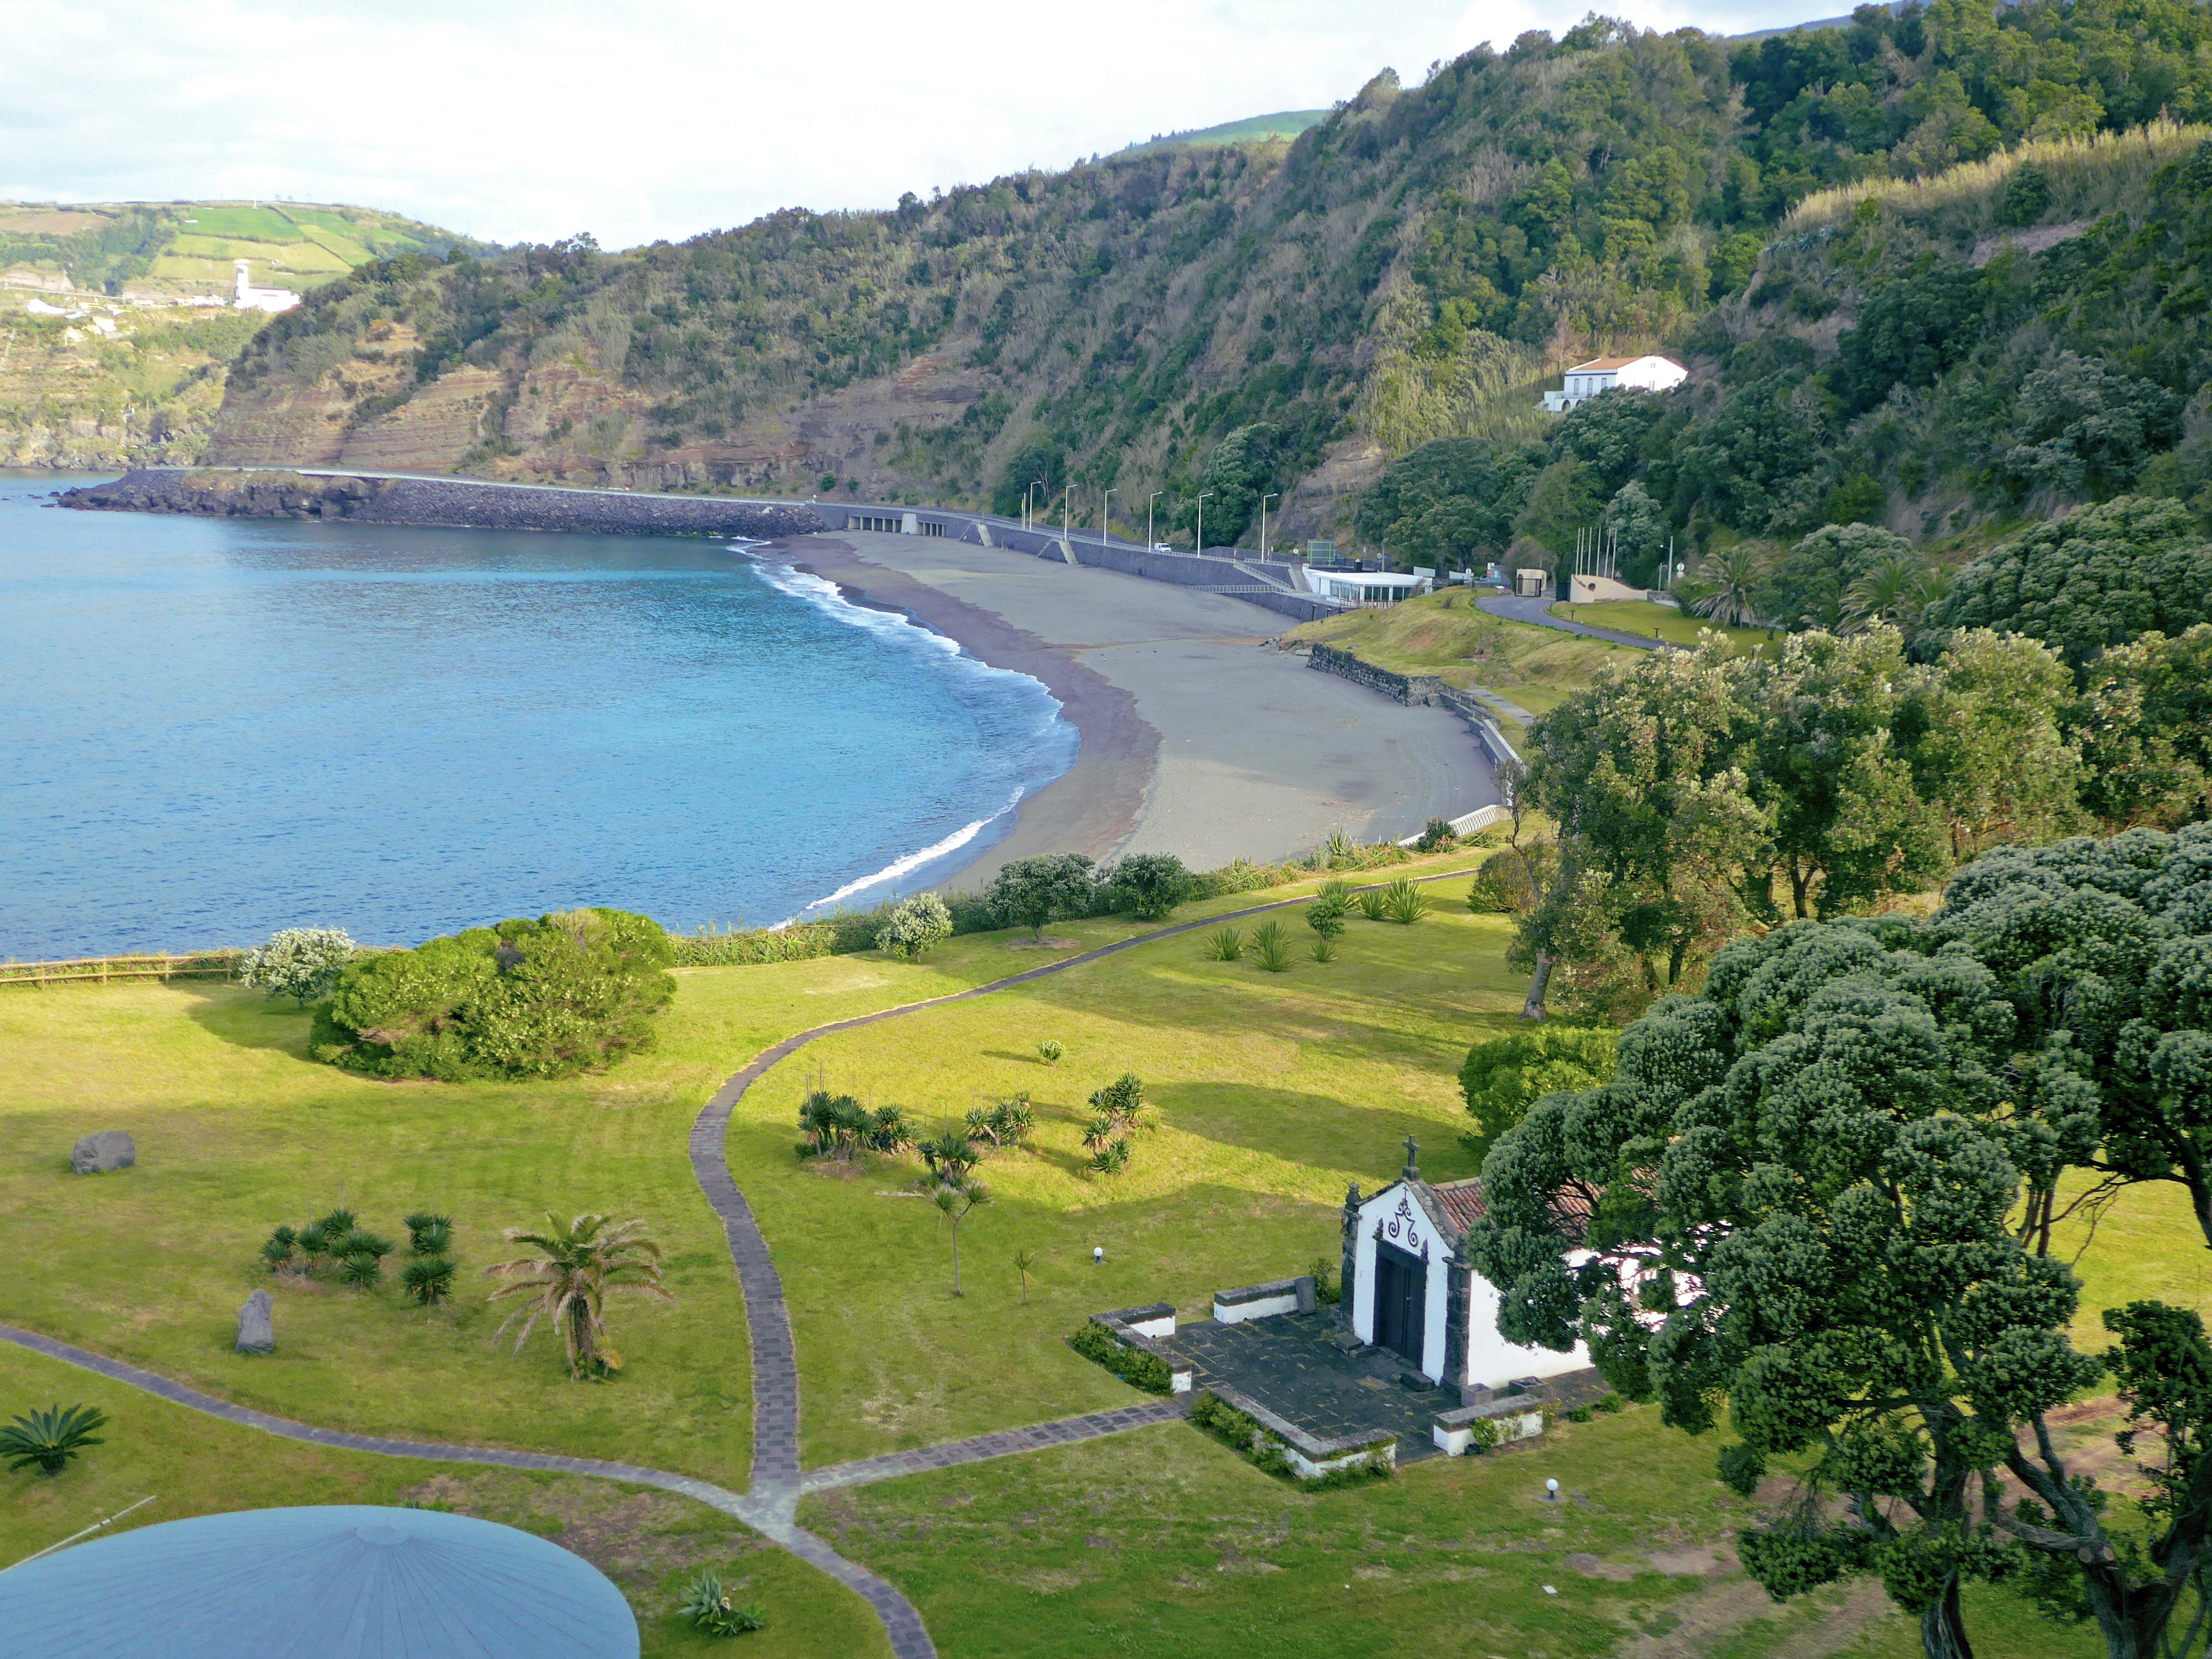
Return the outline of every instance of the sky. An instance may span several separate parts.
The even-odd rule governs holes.
[[[611,248],[737,225],[781,207],[872,208],[1032,166],[1055,167],[1160,133],[1346,99],[1386,65],[1415,85],[1432,62],[1540,27],[1560,33],[1583,14],[1521,0],[1130,0],[1082,7],[1000,0],[929,4],[877,0],[0,0],[0,199],[44,201],[281,198],[384,207],[489,240],[547,240],[586,230]],[[1849,9],[1838,0],[1640,0],[1607,9],[1643,27],[1741,33]]]

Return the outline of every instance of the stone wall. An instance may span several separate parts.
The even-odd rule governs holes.
[[[708,496],[690,497],[505,484],[458,479],[361,477],[292,471],[192,471],[149,469],[133,471],[109,483],[64,492],[59,504],[74,508],[415,526],[620,534],[696,535],[763,539],[817,532],[824,527],[821,516],[809,506],[757,504]]]
[[[1440,678],[1431,676],[1408,676],[1371,665],[1340,648],[1317,644],[1312,647],[1309,659],[1309,667],[1352,681],[1408,706],[1447,706],[1457,708],[1459,704],[1445,694],[1452,690]]]

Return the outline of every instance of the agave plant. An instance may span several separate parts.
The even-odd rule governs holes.
[[[1382,894],[1382,908],[1386,919],[1395,923],[1410,925],[1419,921],[1429,909],[1429,899],[1412,880],[1401,877],[1391,882]]]
[[[1757,591],[1765,571],[1759,553],[1748,544],[1737,544],[1710,556],[1705,561],[1691,605],[1693,614],[1729,625],[1749,628],[1761,625]]]
[[[452,1224],[449,1217],[418,1210],[404,1218],[404,1224],[409,1231],[410,1254],[417,1255],[441,1255],[447,1254],[450,1244]]]
[[[1232,927],[1224,927],[1214,932],[1208,939],[1208,954],[1212,960],[1232,962],[1240,959],[1243,948],[1243,937],[1241,930]]]
[[[1318,934],[1313,942],[1311,951],[1312,957],[1316,963],[1327,963],[1334,960],[1339,953],[1332,938],[1326,934]]]
[[[1276,973],[1287,971],[1291,965],[1289,947],[1279,922],[1272,918],[1254,931],[1253,942],[1256,961],[1262,970]]]
[[[578,1214],[565,1226],[549,1212],[544,1232],[507,1229],[506,1237],[538,1253],[487,1267],[485,1275],[504,1281],[488,1298],[495,1302],[514,1297],[527,1298],[500,1327],[499,1335],[520,1321],[515,1347],[518,1352],[541,1319],[551,1320],[561,1331],[571,1377],[602,1375],[611,1367],[611,1350],[605,1351],[604,1301],[611,1294],[648,1295],[670,1303],[675,1298],[660,1285],[660,1247],[645,1233],[642,1220],[617,1221],[603,1213]]]
[[[1065,1054],[1064,1045],[1056,1039],[1045,1039],[1037,1044],[1036,1051],[1041,1062],[1049,1067],[1056,1065]]]
[[[455,1265],[443,1255],[423,1255],[410,1261],[401,1276],[404,1293],[425,1307],[447,1300],[450,1294],[455,1274]]]
[[[377,1283],[380,1276],[381,1263],[380,1256],[366,1250],[350,1253],[344,1256],[343,1265],[343,1283],[357,1288],[364,1288]]]
[[[764,1629],[766,1622],[764,1609],[756,1606],[738,1605],[724,1589],[716,1573],[705,1569],[692,1580],[678,1610],[696,1628],[709,1636],[726,1638]]]
[[[58,1475],[86,1447],[104,1443],[96,1433],[108,1420],[99,1408],[79,1406],[64,1408],[58,1406],[15,1418],[6,1428],[0,1428],[0,1456],[8,1458],[9,1473],[35,1467],[47,1475]]]
[[[1368,921],[1380,922],[1386,919],[1384,894],[1381,889],[1369,888],[1357,894],[1357,904],[1363,916]]]

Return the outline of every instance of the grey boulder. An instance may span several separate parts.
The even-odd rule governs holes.
[[[82,1137],[75,1145],[70,1161],[73,1172],[79,1174],[112,1171],[133,1165],[136,1160],[135,1143],[131,1133],[113,1130]]]
[[[260,1354],[272,1352],[275,1345],[272,1297],[266,1290],[256,1290],[241,1308],[239,1316],[236,1346],[240,1352]]]

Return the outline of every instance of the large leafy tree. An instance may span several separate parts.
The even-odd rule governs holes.
[[[2082,776],[2080,757],[2059,728],[2058,717],[2070,699],[2070,676],[2055,652],[2031,638],[1977,629],[1960,631],[1931,668],[1902,676],[1907,690],[1898,713],[1895,735],[1909,760],[1916,787],[1939,818],[1952,862],[1961,862],[2001,843],[2048,842],[2087,826],[2078,799]]]
[[[2175,639],[2155,631],[2106,652],[2089,667],[2086,693],[2069,717],[2084,761],[2084,804],[2108,823],[2122,826],[2140,823],[2170,829],[2212,815],[2212,623],[2199,623]]]
[[[1662,1404],[1664,1420],[1697,1433],[1716,1427],[1722,1398],[1741,1443],[1722,1452],[1723,1477],[1748,1493],[1771,1458],[1811,1456],[1796,1501],[1741,1536],[1746,1567],[1778,1597],[1868,1571],[1917,1620],[1930,1659],[1960,1659],[1972,1652],[1959,1600],[1964,1581],[2006,1571],[2022,1545],[2051,1560],[2081,1560],[2087,1594],[2123,1625],[2137,1584],[2092,1498],[2054,1447],[2045,1415],[2102,1371],[2067,1340],[2078,1291],[2069,1269],[2024,1241],[2011,1224],[2023,1184],[2048,1186],[2094,1132],[2077,1116],[2053,1119],[2012,1060],[2017,1022],[1997,974],[1955,947],[1924,953],[1907,924],[1799,924],[1723,951],[1700,999],[1667,999],[1623,1034],[1610,1085],[1540,1100],[1485,1160],[1489,1220],[1472,1238],[1475,1261],[1503,1292],[1498,1327],[1509,1340],[1564,1348],[1579,1336],[1617,1389]],[[2001,1468],[2058,1506],[2039,1520],[2003,1508],[1994,1477]],[[2167,1552],[2186,1583],[2203,1540],[2201,1513]]]
[[[998,872],[987,890],[986,901],[994,915],[1006,922],[1030,927],[1035,938],[1042,939],[1043,927],[1052,921],[1087,915],[1097,889],[1093,861],[1085,855],[1073,854],[1036,855],[1011,861]]]

